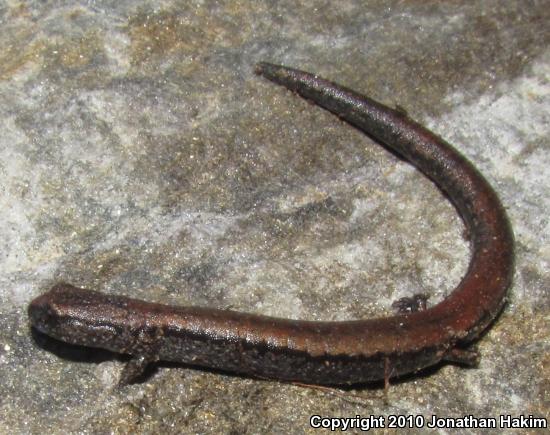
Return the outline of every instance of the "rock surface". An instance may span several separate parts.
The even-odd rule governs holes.
[[[124,2],[0,2],[0,250],[0,433],[304,433],[311,415],[350,417],[400,415],[497,417],[503,414],[549,416],[549,393],[550,185],[550,93],[549,8],[541,1],[406,2],[345,0],[289,2],[194,1]],[[517,269],[509,303],[497,323],[478,344],[483,358],[479,370],[444,366],[393,384],[387,402],[379,385],[352,390],[324,390],[256,380],[163,364],[142,383],[116,389],[122,361],[100,351],[69,348],[30,334],[26,312],[27,302],[60,280],[83,287],[155,301],[226,308],[294,318],[340,320],[390,314],[392,301],[421,291],[431,294],[430,304],[440,301],[461,280],[470,258],[461,220],[444,195],[415,169],[336,118],[253,74],[254,63],[263,60],[311,71],[407,111],[459,148],[492,183],[507,208],[517,239]]]

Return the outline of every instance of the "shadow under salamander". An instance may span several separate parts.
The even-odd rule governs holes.
[[[52,353],[60,358],[75,362],[89,362],[100,363],[106,361],[115,359],[122,360],[122,355],[103,349],[70,344],[53,338],[45,334],[40,332],[33,327],[30,327],[32,337],[36,344],[42,349]]]

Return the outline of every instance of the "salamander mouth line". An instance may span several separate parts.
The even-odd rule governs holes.
[[[497,195],[485,179],[467,159],[441,138],[408,117],[404,110],[391,108],[349,89],[303,71],[263,62],[256,66],[255,73],[287,88],[339,117],[406,159],[445,192],[460,214],[471,237],[472,255],[466,275],[446,299],[431,307],[426,307],[426,295],[418,295],[398,301],[399,314],[389,317],[337,322],[292,320],[218,309],[164,305],[77,288],[69,284],[58,284],[29,304],[30,322],[46,334],[66,342],[101,348],[132,355],[121,376],[121,384],[129,383],[140,377],[149,363],[161,360],[180,362],[258,377],[328,385],[358,384],[369,381],[384,380],[387,386],[390,377],[411,373],[445,360],[475,365],[477,354],[467,347],[493,321],[504,305],[514,270],[514,249],[513,234],[504,209]]]

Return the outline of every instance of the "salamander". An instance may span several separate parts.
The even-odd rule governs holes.
[[[449,144],[429,130],[411,119],[402,109],[393,109],[347,88],[300,70],[267,63],[258,63],[256,73],[291,90],[334,114],[409,161],[445,192],[460,214],[471,236],[472,254],[467,273],[453,291],[440,303],[424,309],[401,309],[400,313],[387,317],[335,322],[295,320],[218,309],[164,305],[82,289],[62,282],[32,301],[28,310],[32,326],[43,333],[69,343],[102,348],[132,356],[121,376],[121,384],[133,382],[150,363],[160,360],[175,361],[258,377],[331,385],[363,383],[412,373],[445,360],[474,364],[477,356],[468,347],[488,326],[502,309],[513,277],[514,263],[514,243],[512,230],[504,209],[495,191],[470,162]],[[409,298],[424,307],[425,297]]]

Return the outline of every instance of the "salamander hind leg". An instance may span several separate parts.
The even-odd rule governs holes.
[[[443,358],[444,361],[455,363],[469,367],[476,367],[479,365],[480,355],[477,349],[472,347],[466,348],[452,347],[446,354]]]

